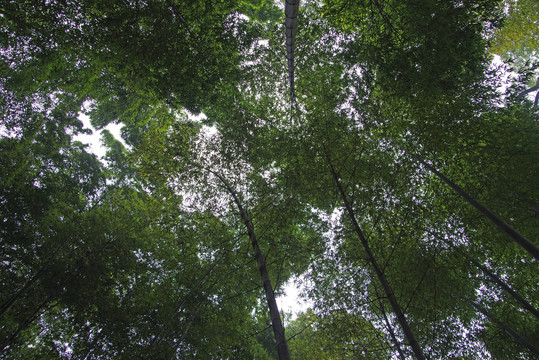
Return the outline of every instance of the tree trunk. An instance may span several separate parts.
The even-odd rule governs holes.
[[[20,333],[24,330],[34,321],[35,321],[42,311],[52,300],[55,294],[49,296],[46,300],[41,303],[35,311],[22,322],[19,326],[0,346],[0,353],[4,352],[18,337]]]
[[[501,329],[513,338],[517,342],[530,350],[534,354],[539,357],[539,350],[532,344],[510,328],[502,323],[501,321],[496,318],[485,309],[478,304],[473,301],[469,301],[471,305],[485,316],[492,322]]]
[[[25,292],[33,286],[36,282],[38,280],[44,275],[47,269],[43,265],[38,271],[31,279],[27,281],[27,283],[0,306],[0,316],[4,314],[12,305],[22,297]],[[60,244],[56,248],[55,253],[58,253],[67,242],[67,238],[66,238],[60,242]]]
[[[486,267],[481,264],[477,261],[464,252],[457,249],[457,251],[467,259],[475,266],[478,268],[486,275],[496,284],[511,295],[517,302],[521,304],[523,308],[531,312],[535,317],[539,319],[539,312],[527,301],[523,298],[514,290],[506,283],[495,274]],[[442,239],[446,244],[454,248],[455,248],[453,244],[446,240]]]
[[[296,104],[296,98],[294,84],[294,50],[295,38],[297,30],[297,18],[299,7],[299,0],[285,0],[285,17],[286,39],[287,57],[287,61],[289,76],[290,90],[292,105]]]
[[[233,198],[240,213],[241,218],[247,229],[248,235],[251,241],[254,253],[262,280],[269,309],[273,329],[276,342],[277,351],[279,360],[290,360],[290,354],[285,335],[283,326],[274,293],[266,266],[266,263],[259,247],[257,239],[255,235],[254,228],[251,221],[243,207],[236,193],[224,178],[215,172],[211,171],[224,185]]]
[[[380,308],[381,311],[389,333],[392,340],[396,348],[398,353],[401,360],[406,360],[406,358],[403,352],[402,351],[400,344],[396,337],[391,324],[388,318],[384,308],[384,305],[380,297],[376,288],[376,286],[374,286],[374,287]]]
[[[340,180],[328,158],[328,164],[345,207],[354,229],[360,240],[375,271],[385,293],[407,339],[417,360],[426,360],[422,350],[413,333],[396,299],[392,290],[375,258],[365,237],[356,219],[352,208],[341,185]]]
[[[0,316],[4,314],[22,295],[25,291],[31,287],[44,273],[44,268],[41,268],[21,289],[14,294],[13,294],[11,298],[4,302],[0,307]]]
[[[74,272],[70,273],[68,277],[58,284],[54,292],[47,297],[43,302],[38,305],[37,309],[22,322],[19,326],[0,346],[0,353],[4,352],[19,336],[22,331],[23,331],[39,317],[41,313],[47,310],[47,308],[54,298],[59,296],[64,286],[72,280],[78,272],[79,268],[78,266]]]
[[[511,237],[515,242],[526,250],[534,257],[539,260],[539,248],[533,244],[533,243],[511,227],[479,202],[474,199],[461,188],[446,177],[430,165],[416,156],[412,155],[416,160],[450,187],[471,205],[477,209],[481,214],[487,218],[502,231]]]

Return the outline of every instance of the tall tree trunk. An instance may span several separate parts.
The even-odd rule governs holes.
[[[481,313],[502,330],[512,337],[518,343],[527,348],[534,354],[539,357],[539,350],[532,344],[524,338],[519,334],[504,324],[485,309],[481,306],[473,301],[469,301],[472,306]]]
[[[46,298],[43,302],[38,305],[37,309],[22,322],[19,326],[0,346],[0,353],[4,352],[19,336],[22,331],[23,331],[39,317],[49,306],[54,299],[60,296],[64,286],[70,282],[78,273],[80,266],[71,273],[61,282],[57,285],[55,291]]]
[[[27,290],[43,275],[45,271],[44,267],[43,267],[29,280],[27,282],[22,288],[11,296],[11,298],[4,302],[0,307],[0,316],[4,314],[16,301],[22,297],[23,293]]]
[[[46,308],[52,300],[56,294],[52,294],[40,304],[38,306],[36,310],[21,323],[19,325],[17,329],[6,339],[4,341],[0,346],[0,353],[4,352],[19,336],[22,331],[26,329],[29,325],[37,319],[42,312],[42,310]]]
[[[175,349],[170,358],[170,360],[174,360],[176,357],[176,353],[178,348],[182,343],[188,332],[190,328],[193,324],[198,315],[199,312],[202,306],[202,302],[201,301],[191,316],[182,333],[178,340],[178,344],[179,344]]]
[[[30,289],[46,272],[47,270],[46,266],[42,266],[38,271],[31,279],[27,281],[25,285],[11,296],[7,301],[0,305],[0,316],[4,314],[12,305],[22,297],[24,293]],[[58,253],[67,242],[67,237],[58,244],[54,253]]]
[[[477,261],[464,252],[455,247],[452,243],[444,239],[442,239],[445,243],[458,251],[462,255],[471,263],[478,268],[486,275],[496,284],[512,296],[516,301],[522,305],[522,307],[532,313],[535,317],[539,319],[539,312],[527,301],[523,298],[514,290],[506,283],[495,274],[486,267],[481,264]]]
[[[291,96],[292,106],[294,106],[296,102],[296,98],[294,84],[294,50],[295,38],[297,30],[297,18],[299,7],[300,0],[285,0],[285,19],[286,37],[287,59],[288,70],[289,74],[290,92]]]
[[[375,291],[382,314],[391,338],[396,348],[398,353],[401,360],[405,360],[406,358],[403,352],[402,351],[400,344],[396,337],[391,324],[388,318],[384,308],[384,305],[378,293],[378,291],[374,285],[374,287]]]
[[[265,260],[259,247],[252,223],[247,213],[244,209],[235,191],[222,176],[215,172],[211,171],[223,184],[233,198],[240,213],[241,218],[247,229],[248,235],[251,241],[254,253],[262,280],[269,309],[273,329],[276,342],[277,351],[279,360],[290,360],[290,354],[285,335],[283,323],[282,323],[275,296],[268,273]]]
[[[339,177],[336,172],[329,159],[328,160],[328,164],[336,185],[346,209],[350,220],[353,226],[354,230],[358,236],[367,254],[369,260],[373,267],[378,278],[402,329],[406,338],[411,346],[417,360],[425,360],[425,356],[410,327],[396,299],[392,290],[375,258],[365,237],[357,221],[353,210],[341,185]]]
[[[514,229],[493,213],[487,208],[468,194],[461,188],[450,180],[440,172],[417,156],[413,155],[411,156],[450,187],[465,200],[471,205],[477,209],[481,214],[487,218],[502,231],[512,238],[515,242],[526,250],[534,257],[539,260],[539,248],[536,246],[529,240]]]

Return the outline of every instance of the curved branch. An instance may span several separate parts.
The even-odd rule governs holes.
[[[539,76],[536,81],[536,82],[535,86],[523,91],[516,96],[521,97],[522,97],[531,92],[539,90]],[[532,107],[535,107],[537,104],[539,100],[539,92],[538,92],[535,97],[535,99]]]

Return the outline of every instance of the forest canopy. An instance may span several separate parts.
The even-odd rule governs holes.
[[[191,1],[5,0],[0,7],[0,359],[536,359],[539,355],[538,237],[539,233],[539,111],[525,94],[535,95],[537,68],[535,1],[351,0],[298,1],[247,0]],[[77,136],[91,132],[80,119],[86,115],[98,131],[113,123],[121,127],[121,140],[104,129],[101,138],[107,154],[99,159]],[[276,299],[294,279],[311,306],[297,315],[279,310]],[[496,63],[491,54],[503,55]]]

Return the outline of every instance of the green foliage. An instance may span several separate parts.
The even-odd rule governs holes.
[[[493,90],[502,82],[493,71],[487,72],[486,36],[500,25],[500,4],[490,1],[332,1],[302,3],[295,53],[297,108],[290,110],[281,9],[272,1],[37,2],[32,0],[0,4],[0,72],[0,220],[0,358],[130,358],[274,359],[276,352],[259,275],[237,206],[219,176],[231,186],[250,217],[276,293],[293,275],[301,278],[313,306],[287,326],[293,359],[383,359],[413,355],[405,335],[386,298],[394,296],[427,357],[435,359],[532,358],[531,353],[498,326],[502,323],[532,342],[538,320],[498,284],[502,280],[534,308],[538,308],[536,260],[502,234],[420,163],[428,162],[537,244],[537,129],[538,114],[509,95],[503,99]],[[96,128],[119,122],[126,147],[105,130],[102,141],[108,152],[101,162],[73,137],[84,131],[77,114],[87,112]],[[514,30],[513,21],[523,16],[532,21],[532,2],[520,0],[506,19],[506,31]],[[389,295],[376,274],[371,257],[375,258],[390,289]],[[498,324],[471,305],[471,300],[489,310]],[[189,117],[185,109],[208,116],[202,123]],[[349,217],[356,219],[366,239],[362,242]],[[476,266],[477,262],[496,275],[496,279]],[[343,211],[346,198],[350,212]]]
[[[496,2],[483,0],[462,2],[435,1],[347,1],[329,0],[324,2],[323,15],[336,25],[344,30],[358,34],[350,44],[348,57],[373,66],[377,69],[377,78],[383,90],[388,92],[388,96],[395,96],[408,98],[418,96],[437,96],[444,92],[458,92],[462,85],[477,81],[484,71],[485,53],[485,44],[482,33],[486,29],[498,26],[500,16],[496,10]]]
[[[276,22],[282,19],[282,13],[278,6],[276,5],[274,1],[268,0],[248,0],[250,1],[240,0],[238,8],[240,13],[247,15],[250,19],[254,21],[267,22]]]
[[[532,54],[536,53],[539,46],[539,35],[538,31],[539,13],[539,3],[534,0],[520,0],[518,1],[504,1],[502,4],[506,13],[502,28],[494,32],[489,49],[492,53],[497,54],[505,58],[515,57],[524,60],[528,60]]]
[[[290,342],[291,351],[297,359],[305,360],[324,359],[386,359],[391,355],[388,351],[390,347],[384,334],[379,331],[368,321],[359,316],[342,311],[335,311],[327,315],[316,315],[310,310],[300,316],[290,324],[289,328],[292,338]]]

